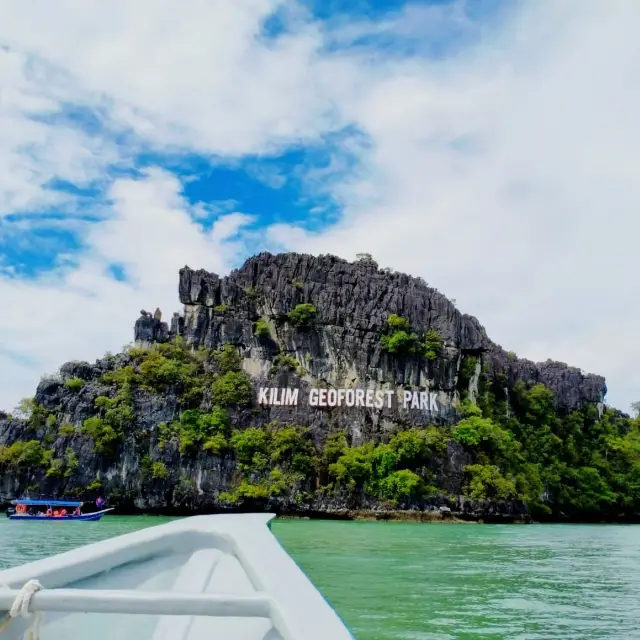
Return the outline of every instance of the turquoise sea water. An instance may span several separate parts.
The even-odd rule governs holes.
[[[358,640],[500,639],[505,638],[534,639],[640,638],[640,526],[588,525],[542,525],[522,526],[310,521],[283,520],[273,523],[273,533],[348,624]],[[97,523],[76,524],[12,522],[0,517],[0,567],[4,568],[77,547],[84,544],[164,522],[169,518],[112,516]]]

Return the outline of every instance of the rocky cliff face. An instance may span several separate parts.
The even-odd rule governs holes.
[[[602,404],[606,390],[605,380],[600,376],[583,374],[579,369],[557,362],[538,364],[515,357],[491,341],[476,318],[460,313],[445,296],[419,278],[379,270],[374,262],[367,259],[352,263],[330,256],[315,257],[295,254],[272,255],[266,252],[248,260],[242,268],[223,278],[202,270],[194,271],[187,267],[180,271],[179,294],[184,307],[184,320],[172,322],[172,334],[180,333],[190,345],[216,348],[228,342],[243,349],[247,369],[254,374],[266,374],[275,354],[283,352],[295,357],[306,372],[308,381],[321,380],[336,387],[359,383],[399,386],[408,385],[435,390],[440,398],[437,421],[456,420],[454,406],[460,398],[459,373],[465,356],[477,356],[477,368],[464,383],[465,390],[476,390],[483,364],[487,376],[504,376],[505,388],[513,386],[517,380],[527,383],[542,383],[554,392],[558,408],[565,410],[584,407],[585,403]],[[443,356],[432,362],[419,357],[397,360],[381,350],[380,337],[391,313],[406,318],[415,332],[422,333],[434,328],[444,339]],[[298,304],[311,303],[317,310],[313,331],[300,330],[285,321],[288,313]],[[269,341],[256,339],[253,331],[254,323],[261,318],[268,319],[272,327]],[[136,340],[146,340],[140,318],[136,327]]]
[[[592,406],[601,411],[606,388],[604,379],[555,361],[539,364],[517,358],[491,341],[477,319],[460,313],[446,297],[420,279],[380,270],[368,256],[352,263],[330,256],[262,253],[225,277],[187,267],[180,270],[179,295],[184,311],[163,323],[159,309],[153,314],[143,311],[135,324],[135,349],[88,364],[75,362],[63,365],[58,376],[41,382],[24,419],[0,414],[0,444],[5,446],[5,466],[0,491],[5,501],[27,490],[54,495],[79,495],[89,498],[102,492],[123,509],[203,511],[241,505],[304,513],[344,513],[356,509],[448,509],[464,515],[512,517],[526,515],[526,508],[517,500],[480,503],[463,496],[463,472],[474,456],[450,438],[443,450],[428,463],[430,481],[440,492],[391,504],[361,491],[349,491],[337,485],[328,492],[320,470],[269,496],[228,497],[240,481],[239,451],[210,444],[187,451],[188,420],[215,413],[217,406],[226,402],[227,428],[235,433],[251,427],[294,424],[307,428],[314,447],[320,452],[330,434],[345,433],[350,446],[384,441],[408,428],[437,425],[444,430],[460,420],[460,401],[475,401],[488,383],[508,407],[515,386],[542,384],[552,391],[558,415]],[[225,371],[218,356],[227,344],[239,355],[239,367],[250,376],[253,397],[245,403],[216,399],[215,383]],[[394,333],[389,320],[396,316],[406,323],[408,348],[385,347],[384,337]],[[177,345],[171,365],[149,358],[149,347]],[[325,407],[313,404],[322,394],[324,389]],[[363,389],[359,407],[356,390]]]

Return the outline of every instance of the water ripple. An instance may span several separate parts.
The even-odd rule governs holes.
[[[272,530],[354,631],[358,640],[394,640],[398,638],[473,638],[561,639],[640,638],[640,527],[604,525],[471,526],[392,523],[299,522],[277,522]]]
[[[604,525],[471,526],[398,523],[276,521],[272,530],[351,628],[358,640],[441,640],[477,638],[531,640],[640,639],[640,527]],[[109,517],[98,523],[37,523],[0,521],[0,569],[169,520],[155,517]]]

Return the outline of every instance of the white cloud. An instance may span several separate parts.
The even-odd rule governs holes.
[[[42,119],[53,115],[67,95],[61,90],[55,77],[50,77],[50,82],[43,84],[38,65],[34,69],[25,53],[5,50],[0,46],[0,193],[0,217],[19,211],[31,211],[50,206],[61,206],[70,202],[70,195],[49,188],[50,181],[55,179],[74,183],[78,186],[85,186],[100,178],[104,168],[117,159],[115,147],[97,137],[91,137],[76,129],[62,125],[54,127]]]
[[[9,19],[0,23],[0,40],[19,51],[25,50],[64,70],[84,93],[84,100],[95,103],[101,95],[103,105],[111,105],[113,118],[130,126],[146,139],[163,144],[169,142],[201,150],[236,155],[274,149],[281,143],[313,136],[332,119],[326,77],[309,71],[314,65],[320,34],[313,26],[302,22],[300,32],[269,43],[260,38],[262,23],[274,10],[285,3],[281,0],[235,0],[231,2],[192,0],[186,3],[117,0],[106,5],[96,1],[80,3],[69,0],[61,0],[53,4],[40,0],[30,0],[17,4],[3,0]]]
[[[282,225],[272,230],[272,239],[296,250],[354,256],[358,251],[372,252],[381,264],[423,276],[483,322],[494,339],[525,357],[560,359],[607,376],[610,401],[627,407],[638,395],[640,350],[632,320],[640,311],[637,249],[640,200],[640,81],[640,6],[636,1],[550,0],[524,4],[497,28],[486,33],[470,24],[460,9],[415,8],[380,22],[342,23],[335,32],[299,17],[295,31],[276,43],[260,39],[260,22],[284,1],[262,0],[112,3],[30,0],[17,3],[1,0],[0,45],[1,78],[0,209],[2,213],[55,203],[59,195],[45,188],[53,176],[83,183],[107,178],[106,170],[113,162],[127,162],[128,148],[80,131],[33,121],[33,113],[54,112],[63,101],[101,111],[115,130],[131,127],[142,140],[162,148],[172,145],[224,156],[261,154],[353,123],[371,138],[367,146],[351,139],[349,152],[361,161],[354,173],[337,155],[327,172],[311,174],[309,184],[330,189],[344,207],[344,218],[334,227],[315,235]],[[86,237],[89,247],[79,266],[36,283],[0,278],[0,333],[13,350],[36,361],[32,367],[19,366],[0,353],[0,407],[32,392],[39,371],[52,370],[68,358],[92,358],[129,340],[137,309],[159,305],[167,314],[177,308],[177,269],[185,264],[220,271],[229,267],[244,245],[231,237],[247,219],[235,213],[207,234],[194,222],[206,209],[189,207],[180,197],[177,179],[157,170],[140,180],[119,180],[112,185],[107,219],[92,226]],[[330,53],[320,47],[369,35],[419,39],[451,29],[480,40],[477,45],[440,60],[361,49]],[[133,284],[116,283],[104,274],[106,262],[122,263]]]

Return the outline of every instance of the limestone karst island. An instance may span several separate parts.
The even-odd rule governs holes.
[[[604,405],[605,379],[559,362],[532,363],[492,342],[476,318],[459,313],[452,302],[421,279],[383,270],[367,255],[351,263],[332,256],[261,253],[225,277],[186,267],[179,272],[179,298],[185,310],[166,323],[160,311],[142,312],[135,324],[134,343],[120,354],[108,354],[95,363],[67,362],[55,376],[42,378],[33,398],[23,401],[15,414],[0,413],[1,503],[26,494],[94,500],[101,494],[119,513],[140,511],[179,514],[261,509],[299,516],[482,520],[487,521],[640,521],[639,421]]]

